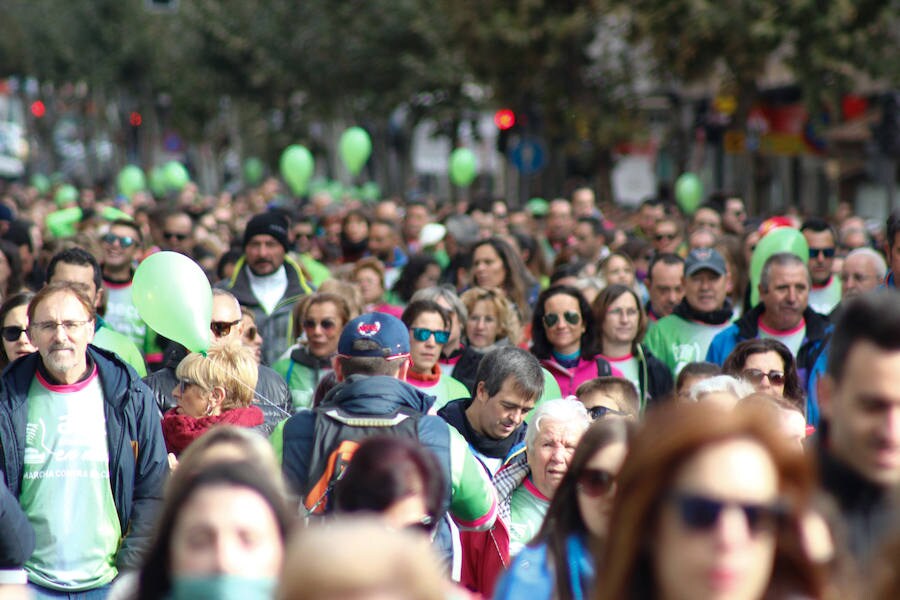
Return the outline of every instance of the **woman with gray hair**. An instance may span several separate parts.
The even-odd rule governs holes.
[[[732,409],[743,398],[756,392],[752,385],[728,375],[720,375],[696,382],[690,389],[690,401],[695,402],[709,402],[717,404],[726,409]]]
[[[575,399],[566,398],[542,402],[532,413],[525,439],[526,453],[500,470],[493,479],[499,502],[498,519],[491,530],[480,532],[462,532],[462,571],[461,584],[490,598],[501,572],[510,564],[510,560],[533,538],[540,528],[552,498],[567,470],[578,442],[592,422],[583,404]]]

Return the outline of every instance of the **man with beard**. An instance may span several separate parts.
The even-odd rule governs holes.
[[[291,335],[291,316],[293,307],[301,296],[312,291],[299,265],[286,254],[289,247],[289,221],[282,213],[273,211],[255,215],[248,223],[244,235],[244,255],[238,261],[231,279],[224,286],[236,297],[240,304],[253,311],[257,327],[264,340],[262,348],[262,364],[272,365],[293,342]]]

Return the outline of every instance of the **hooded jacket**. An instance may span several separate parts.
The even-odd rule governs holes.
[[[326,358],[320,358],[311,354],[306,346],[298,345],[291,349],[289,357],[282,358],[272,365],[272,370],[280,376],[288,388],[292,401],[294,411],[303,408],[311,408],[314,394],[318,383],[332,370],[330,360]]]

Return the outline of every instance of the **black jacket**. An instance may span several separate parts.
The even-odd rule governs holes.
[[[22,566],[32,553],[35,547],[35,535],[32,527],[27,517],[22,510],[16,497],[11,494],[1,476],[0,479],[0,569],[18,568]]]
[[[669,368],[661,361],[653,356],[649,349],[639,344],[636,348],[635,356],[638,360],[641,389],[640,390],[640,407],[642,412],[648,408],[657,405],[668,397],[674,387],[673,379]]]

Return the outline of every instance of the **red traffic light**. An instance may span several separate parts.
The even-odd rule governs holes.
[[[129,124],[134,127],[139,127],[142,123],[142,115],[138,112],[130,112],[129,119]]]
[[[44,117],[46,113],[46,109],[44,103],[40,100],[35,100],[30,106],[30,110],[32,114],[35,118],[40,118]]]
[[[515,113],[509,109],[501,109],[495,112],[494,119],[495,125],[501,130],[507,130],[512,128],[516,122]]]

